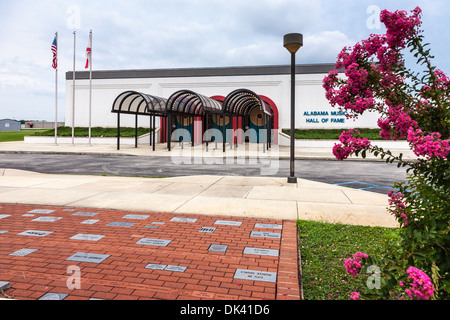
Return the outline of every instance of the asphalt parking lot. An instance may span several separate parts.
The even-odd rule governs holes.
[[[6,168],[32,171],[42,173],[125,176],[148,177],[171,177],[205,175],[218,175],[255,177],[262,176],[285,177],[289,176],[289,160],[259,160],[255,162],[248,159],[239,160],[233,159],[230,164],[223,160],[219,160],[211,164],[199,163],[193,160],[187,160],[179,164],[174,164],[172,157],[160,157],[116,155],[41,154],[37,153],[29,154],[0,154],[0,168]],[[372,161],[349,161],[345,162],[321,160],[296,160],[296,175],[300,178],[334,185],[347,184],[347,187],[385,194],[391,190],[394,183],[404,181],[406,177],[405,169],[398,169],[396,165]],[[264,174],[261,168],[269,168],[268,173]]]

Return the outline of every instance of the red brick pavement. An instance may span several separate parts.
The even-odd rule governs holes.
[[[5,291],[6,295],[18,300],[36,300],[48,293],[67,294],[66,300],[81,300],[94,299],[117,300],[159,299],[168,300],[195,300],[199,299],[218,300],[300,300],[299,293],[296,222],[292,221],[158,213],[140,213],[124,211],[0,204],[0,281],[10,282],[11,288]],[[234,274],[239,269],[276,273],[276,283],[270,282],[237,279]],[[101,264],[66,260],[78,252],[109,255]],[[279,250],[279,256],[254,255],[244,254],[245,247]],[[136,244],[142,238],[172,240],[166,247]],[[150,264],[185,267],[184,273],[145,268]],[[261,232],[282,233],[281,239],[251,237],[251,231]],[[105,237],[97,241],[77,240],[69,239],[78,234],[101,235]],[[47,231],[53,232],[45,237],[18,235],[28,230]],[[23,248],[38,250],[24,257],[10,255]],[[213,252],[208,250],[212,244],[228,245],[226,252]],[[282,230],[254,227],[257,223],[283,225]],[[146,220],[123,219],[128,214],[149,215]],[[41,217],[58,217],[63,219],[53,222],[38,222],[33,220]],[[214,224],[218,220],[242,222],[241,226]],[[122,222],[135,223],[130,227],[106,226],[112,222]],[[170,221],[175,217],[198,219],[195,223]],[[36,209],[56,210],[50,214],[29,213]],[[72,214],[82,211],[99,213],[92,217]],[[202,227],[215,228],[213,233],[198,232]],[[81,281],[81,288],[70,289],[67,284],[77,285],[76,279]],[[82,224],[89,219],[100,220],[94,224]],[[77,274],[71,266],[78,267],[80,278],[74,278]],[[165,224],[152,224],[158,222]]]

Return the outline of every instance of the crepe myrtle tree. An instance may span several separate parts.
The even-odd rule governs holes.
[[[385,298],[412,299],[448,299],[450,291],[449,269],[450,261],[449,253],[450,247],[449,233],[450,229],[450,166],[448,160],[450,153],[450,78],[441,70],[434,66],[429,44],[425,44],[421,20],[423,11],[418,7],[410,12],[382,10],[380,19],[386,27],[386,34],[374,34],[351,47],[345,47],[338,56],[335,69],[326,76],[323,82],[327,98],[333,106],[347,112],[347,117],[355,118],[367,112],[377,112],[380,116],[378,123],[381,137],[387,140],[406,140],[417,157],[415,161],[405,161],[402,154],[395,155],[389,150],[384,150],[361,136],[357,130],[350,130],[342,133],[339,144],[334,145],[333,154],[341,161],[352,155],[365,157],[370,153],[390,163],[397,163],[399,167],[407,168],[408,178],[406,183],[398,183],[394,186],[399,192],[389,192],[389,210],[396,218],[400,226],[398,244],[382,257],[367,257],[356,262],[362,266],[372,264],[382,267],[381,288],[368,293]],[[417,71],[406,67],[406,56],[411,57]],[[354,292],[352,299],[365,297],[364,293]],[[418,281],[427,287],[419,290]],[[345,70],[345,76],[339,76],[339,70]]]

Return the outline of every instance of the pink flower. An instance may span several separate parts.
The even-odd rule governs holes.
[[[405,194],[401,193],[395,193],[391,191],[388,194],[389,200],[388,198],[389,204],[390,206],[394,207],[392,212],[396,217],[404,219],[403,220],[403,224],[408,227],[408,217],[406,209],[407,207],[404,201]]]
[[[405,293],[407,294],[410,299],[417,300],[429,300],[434,294],[434,288],[430,279],[426,273],[421,270],[411,266],[407,271],[408,276],[408,282],[410,286],[409,288],[405,289]]]
[[[387,30],[386,35],[372,35],[367,39],[356,44],[352,47],[345,47],[338,55],[334,70],[324,79],[323,86],[326,92],[326,97],[332,106],[339,106],[348,111],[347,117],[354,118],[368,110],[374,109],[381,110],[385,104],[375,100],[375,95],[373,91],[373,81],[378,81],[388,91],[393,90],[395,86],[403,83],[405,79],[401,72],[401,66],[405,64],[398,48],[405,48],[407,43],[414,35],[418,34],[421,23],[421,10],[418,6],[410,15],[405,11],[399,11],[391,12],[383,10],[380,17],[381,21],[386,25]],[[438,69],[435,74],[437,83],[445,88],[449,86],[450,79]],[[396,119],[396,115],[394,114],[385,119],[384,127]],[[338,76],[340,69],[345,69],[346,81],[340,80]],[[405,137],[410,126],[400,130],[400,137]],[[382,132],[382,136],[391,137],[386,129]],[[374,60],[378,62],[369,64],[367,63]],[[409,123],[412,119],[406,119]]]
[[[346,259],[344,265],[348,274],[355,276],[359,273],[362,267],[362,260],[368,258],[368,255],[364,253],[358,252],[354,254],[353,259]]]
[[[337,159],[342,161],[343,160],[347,159],[353,152],[353,151],[350,147],[339,145],[341,144],[335,144],[334,148],[333,149],[333,153]]]
[[[408,132],[408,136],[407,141],[411,144],[413,152],[418,156],[425,156],[429,160],[432,158],[439,158],[446,159],[450,151],[450,139],[446,140],[441,140],[441,135],[438,133],[433,133],[426,135],[422,130],[418,129],[416,130],[410,129]]]
[[[370,148],[371,142],[367,138],[355,137],[355,135],[359,135],[361,133],[357,130],[351,129],[348,131],[344,131],[341,135],[339,139],[342,144],[335,144],[333,149],[333,153],[338,160],[344,160],[348,158],[352,153]]]
[[[405,48],[406,44],[406,39],[417,33],[421,24],[421,17],[422,11],[418,6],[412,11],[412,15],[408,17],[407,12],[405,11],[400,11],[390,12],[386,10],[381,11],[380,20],[386,25],[387,31],[386,35],[388,44],[392,47],[398,47]]]
[[[417,128],[417,122],[411,119],[409,115],[404,109],[402,105],[394,106],[392,104],[389,100],[386,100],[386,105],[388,106],[387,115],[386,119],[380,118],[378,121],[378,126],[382,129],[380,133],[381,137],[387,140],[393,140],[404,139],[408,136],[408,131],[412,128]]]
[[[359,262],[363,261],[361,260],[369,257],[368,256],[368,255],[364,253],[358,252],[357,251],[354,255],[354,259]]]
[[[361,293],[357,292],[353,292],[350,296],[350,299],[355,300],[362,300],[359,295]]]
[[[450,84],[450,79],[442,70],[438,69],[436,69],[434,75],[436,78],[435,82],[436,86],[437,89],[441,89],[446,90],[449,88]]]

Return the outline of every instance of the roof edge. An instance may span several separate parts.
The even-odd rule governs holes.
[[[191,77],[203,77],[226,76],[246,76],[269,75],[281,75],[290,74],[291,70],[290,65],[270,65],[266,66],[248,66],[226,67],[179,68],[157,69],[113,70],[103,70],[93,71],[92,79],[125,79],[148,78],[168,78]],[[296,74],[319,74],[328,73],[336,68],[334,63],[322,63],[320,64],[308,64],[296,65]],[[89,80],[89,71],[78,71],[75,74],[77,80]],[[73,80],[73,71],[66,72],[66,80]]]

